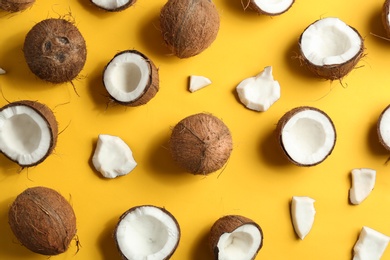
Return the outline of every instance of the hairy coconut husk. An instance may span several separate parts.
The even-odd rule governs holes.
[[[62,83],[71,81],[77,76],[84,66],[87,53],[85,40],[75,25],[64,19],[49,18],[38,23],[27,33],[25,40],[23,50],[26,61],[31,71],[41,79],[54,83]]]
[[[135,4],[136,0],[127,0],[129,1],[125,4],[117,8],[106,8],[102,6],[97,4],[92,0],[89,1],[95,6],[105,11],[112,12],[119,12],[124,10]]]
[[[389,39],[390,37],[390,26],[388,17],[390,10],[390,0],[385,0],[385,1],[382,8],[382,23],[386,32],[386,35]]]
[[[296,0],[294,0],[288,8],[281,12],[277,13],[270,13],[263,10],[256,5],[255,0],[249,0],[247,6],[259,14],[264,15],[271,16],[275,16],[280,15],[286,12],[291,8],[295,1]]]
[[[178,123],[173,129],[170,140],[170,149],[173,159],[183,168],[187,171],[194,174],[208,174],[219,170],[227,161],[230,156],[232,149],[232,139],[231,134],[227,126],[219,119],[211,114],[199,113],[185,118]]]
[[[4,10],[8,12],[17,12],[22,11],[28,8],[34,4],[35,2],[35,0],[0,0],[0,9]]]
[[[180,58],[186,58],[197,55],[209,47],[216,38],[218,33],[220,22],[218,11],[212,1],[208,0],[169,0],[162,9],[160,15],[160,23],[163,39],[173,54]]]
[[[390,105],[388,105],[381,113],[377,122],[377,132],[380,144],[388,151],[390,151],[390,149],[389,145],[387,145],[382,136],[382,133],[380,131],[380,126],[384,113],[388,111],[389,108],[390,110]]]
[[[44,187],[29,188],[19,194],[11,206],[8,214],[10,227],[17,238],[25,247],[34,252],[45,255],[57,255],[66,251],[71,241],[76,236],[76,219],[74,211],[68,201],[60,194],[56,191],[52,189]]]

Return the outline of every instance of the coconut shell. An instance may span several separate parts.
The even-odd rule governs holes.
[[[46,81],[54,83],[61,83],[73,81],[83,68],[86,60],[87,53],[85,40],[75,25],[64,19],[59,19],[50,18],[42,21],[33,26],[26,36],[23,49],[25,58],[29,68],[37,76]]]
[[[35,0],[0,0],[0,9],[4,10],[8,12],[17,12],[22,11],[28,8],[34,4],[35,2]]]
[[[216,171],[223,167],[229,158],[232,150],[232,139],[231,134],[227,126],[219,119],[211,114],[199,113],[185,118],[178,123],[173,129],[170,140],[170,150],[173,158],[178,164],[180,166],[187,171],[194,174],[208,174]]]
[[[165,42],[173,54],[180,58],[186,58],[197,55],[209,47],[216,38],[217,36],[220,24],[220,20],[218,12],[215,6],[211,0],[169,0],[162,9],[160,15],[160,23],[162,35]]]
[[[278,13],[270,13],[265,11],[260,8],[259,7],[255,2],[255,0],[249,0],[247,6],[259,14],[264,15],[271,16],[275,16],[280,15],[286,12],[291,8],[295,1],[293,1],[289,7],[283,11]]]
[[[56,191],[52,189],[44,187],[35,187],[27,189],[17,196],[15,200],[10,207],[8,216],[11,229],[17,238],[25,247],[34,252],[45,255],[57,255],[66,251],[71,241],[76,236],[76,219],[74,211],[68,201],[60,194]]]
[[[127,0],[129,1],[125,4],[117,8],[106,8],[97,4],[92,0],[89,1],[95,6],[105,11],[112,12],[119,12],[124,10],[135,4],[136,0]]]
[[[386,33],[386,35],[389,39],[390,37],[390,25],[388,17],[390,10],[390,0],[385,0],[385,1],[382,8],[382,23]]]
[[[377,132],[380,144],[388,151],[390,151],[390,147],[389,146],[384,140],[380,131],[380,124],[382,120],[382,118],[385,112],[389,110],[387,109],[390,109],[390,105],[388,105],[381,113],[377,122]]]
[[[262,248],[264,239],[263,232],[260,226],[255,222],[253,220],[243,216],[237,215],[227,215],[218,219],[213,225],[210,230],[209,235],[209,247],[211,251],[214,256],[214,259],[218,260],[219,249],[217,245],[221,236],[226,233],[231,233],[238,228],[244,225],[254,225],[258,229],[260,233],[262,238],[258,249],[255,254],[251,260],[255,259],[256,256],[259,250]]]

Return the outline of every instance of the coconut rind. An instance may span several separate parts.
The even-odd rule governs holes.
[[[275,13],[273,13],[267,12],[260,8],[259,7],[255,2],[254,0],[249,0],[248,7],[250,8],[259,14],[263,15],[272,16],[277,16],[282,14],[288,11],[292,6],[295,2],[295,0],[293,1],[292,2],[290,6],[281,12]]]
[[[31,6],[35,3],[35,0],[0,0],[0,9],[4,10],[8,12],[17,12],[25,10]]]
[[[388,105],[381,113],[378,119],[376,129],[377,127],[377,133],[380,144],[388,151],[390,151],[390,147],[384,140],[382,136],[382,134],[380,130],[380,125],[383,117],[386,111],[387,112],[389,108],[390,110],[390,105]]]
[[[100,9],[101,9],[108,12],[119,12],[124,10],[130,7],[136,3],[136,0],[129,0],[128,3],[117,8],[109,9],[111,8],[106,8],[97,4],[92,1],[94,0],[90,0],[92,4]]]
[[[382,23],[386,33],[386,35],[389,39],[390,37],[390,26],[389,22],[390,22],[388,17],[390,10],[390,0],[386,0],[383,5],[382,10],[382,14],[381,19],[382,17]]]

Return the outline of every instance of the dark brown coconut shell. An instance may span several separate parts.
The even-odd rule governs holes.
[[[46,81],[54,83],[62,83],[72,81],[80,72],[83,68],[86,60],[87,53],[85,40],[75,25],[64,19],[59,19],[50,18],[42,21],[33,26],[26,36],[23,49],[26,61],[31,71],[40,78]]]
[[[182,168],[191,173],[196,174],[208,174],[216,171],[223,167],[229,158],[232,150],[232,139],[231,134],[227,126],[219,119],[211,114],[199,113],[185,118],[178,123],[173,129],[170,140],[170,150],[173,158]]]
[[[254,0],[249,0],[247,6],[259,14],[264,15],[271,16],[275,16],[280,15],[286,12],[291,8],[295,1],[293,1],[289,7],[285,10],[283,12],[275,13],[270,13],[263,10],[256,5]]]
[[[117,56],[127,52],[136,54],[142,57],[148,64],[150,73],[148,82],[146,87],[145,88],[143,93],[136,99],[128,102],[124,102],[117,100],[112,96],[109,94],[111,99],[115,102],[122,105],[134,107],[143,105],[149,102],[156,95],[159,90],[159,72],[152,60],[150,60],[147,56],[140,52],[136,50],[126,50],[118,53],[114,56],[106,66],[104,69],[103,73],[103,77],[104,79],[104,74],[108,66],[112,61]],[[105,85],[104,80],[103,81],[103,85]]]
[[[117,8],[106,8],[97,4],[91,0],[89,1],[95,6],[105,11],[112,12],[119,12],[124,10],[135,4],[136,0],[127,0],[129,1],[125,4]]]
[[[43,162],[53,151],[56,146],[57,142],[58,132],[58,124],[54,115],[51,109],[46,105],[36,101],[26,100],[16,101],[8,104],[0,109],[0,112],[5,109],[11,107],[22,106],[26,106],[32,109],[36,112],[46,121],[49,131],[51,135],[51,140],[50,147],[45,155],[38,161],[34,163],[30,164],[19,164],[20,166],[25,167],[30,167],[35,166]],[[6,157],[12,160],[7,154],[3,153]]]
[[[215,6],[211,0],[169,0],[162,9],[160,15],[160,23],[163,39],[173,54],[180,58],[186,58],[197,55],[209,47],[216,38],[219,30],[220,20],[218,12]]]
[[[377,132],[380,144],[388,151],[390,151],[390,146],[387,144],[386,143],[383,139],[382,135],[380,131],[380,124],[382,120],[382,118],[385,112],[389,110],[387,109],[390,109],[390,105],[388,105],[381,113],[377,122]]]
[[[240,215],[227,215],[220,218],[215,222],[211,228],[209,235],[209,246],[210,250],[214,256],[214,260],[218,260],[219,249],[217,245],[221,236],[226,233],[231,233],[235,230],[243,225],[254,225],[258,229],[260,233],[262,238],[260,242],[261,242],[258,249],[255,254],[251,260],[255,259],[257,254],[262,247],[264,238],[262,229],[258,224],[251,219]]]
[[[303,62],[306,68],[317,77],[329,80],[340,80],[353,70],[357,64],[364,55],[364,41],[359,32],[353,27],[348,26],[358,34],[361,40],[361,46],[359,52],[352,58],[345,63],[339,64],[319,66],[312,63],[306,58],[301,48],[301,43],[303,32],[299,38],[299,42],[300,58]],[[309,25],[304,31],[311,26]],[[319,20],[312,23],[313,24]]]
[[[300,106],[302,107],[297,107],[292,109],[283,115],[280,119],[277,124],[276,131],[276,136],[279,144],[283,152],[289,161],[293,163],[298,166],[309,167],[317,165],[324,161],[332,152],[334,148],[336,142],[337,136],[334,124],[330,117],[323,111],[314,107],[306,106]],[[310,164],[302,164],[292,159],[286,150],[283,143],[282,138],[282,132],[285,125],[294,115],[305,110],[313,110],[318,112],[322,114],[326,117],[327,117],[333,128],[335,134],[335,138],[332,149],[329,151],[328,155],[323,158],[322,160],[317,162],[318,163]]]
[[[44,187],[35,187],[27,189],[18,196],[12,204],[9,210],[9,224],[13,232],[17,238],[25,247],[34,252],[45,255],[57,255],[66,251],[71,241],[76,236],[76,219],[74,211],[68,201],[60,194],[56,191],[52,189]]]
[[[390,11],[390,0],[385,0],[385,1],[382,8],[382,23],[386,33],[387,38],[390,38],[390,24],[388,19],[388,15]]]
[[[0,0],[0,9],[1,9],[8,12],[17,12],[22,11],[30,7],[31,6],[35,3],[35,0]]]

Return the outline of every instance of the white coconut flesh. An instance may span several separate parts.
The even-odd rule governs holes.
[[[253,2],[258,8],[267,13],[272,14],[277,14],[282,13],[289,9],[289,7],[293,4],[293,0],[254,0]]]
[[[21,165],[31,165],[39,161],[46,156],[50,147],[52,136],[47,121],[38,113],[33,109],[27,106],[21,105],[16,106],[11,106],[4,109],[0,112],[0,150],[11,159]]]
[[[110,10],[114,10],[122,7],[129,3],[130,0],[92,0],[93,3],[98,6],[104,9]]]
[[[262,236],[259,230],[255,225],[249,224],[244,224],[236,229],[230,233],[225,233],[220,236],[217,246],[219,250],[218,259],[225,260],[243,260],[252,259],[258,250],[262,242]]]
[[[356,205],[359,204],[366,199],[374,188],[375,184],[376,176],[376,171],[372,169],[362,168],[360,169],[353,169],[351,173],[352,179],[352,186],[349,192],[349,198],[351,203]]]
[[[387,108],[382,114],[379,123],[379,134],[385,145],[390,148],[390,109]]]
[[[299,238],[303,240],[308,234],[312,228],[316,212],[314,205],[315,200],[309,197],[305,196],[293,196],[291,204],[291,213],[293,225],[295,231]]]
[[[354,253],[353,260],[379,260],[382,256],[388,245],[389,241],[389,237],[371,228],[364,226],[361,231],[357,242],[354,247]]]
[[[310,25],[302,34],[300,44],[301,49],[305,57],[313,64],[318,66],[342,64],[352,59],[360,52],[363,43],[359,34],[344,22],[337,18],[330,17],[321,19]]]
[[[119,249],[124,256],[128,259],[134,259],[160,260],[171,254],[175,249],[179,240],[180,232],[176,222],[172,218],[171,216],[159,208],[151,206],[142,206],[131,211],[123,218],[121,220],[116,230],[116,237]]]
[[[202,76],[195,75],[191,75],[190,78],[189,86],[189,90],[190,92],[194,92],[207,86],[211,84],[212,83],[210,79],[206,77]]]
[[[282,130],[282,140],[284,149],[291,159],[302,165],[313,165],[322,161],[328,156],[334,147],[336,135],[333,125],[328,118],[322,113],[318,111],[310,109],[303,110],[296,113],[287,121]]]
[[[4,69],[0,68],[0,75],[6,74],[6,71]]]
[[[151,70],[149,62],[140,55],[130,52],[123,52],[115,57],[108,65],[105,70],[103,80],[108,93],[116,100],[122,102],[130,102],[139,98],[144,92],[149,83],[149,81]]]

